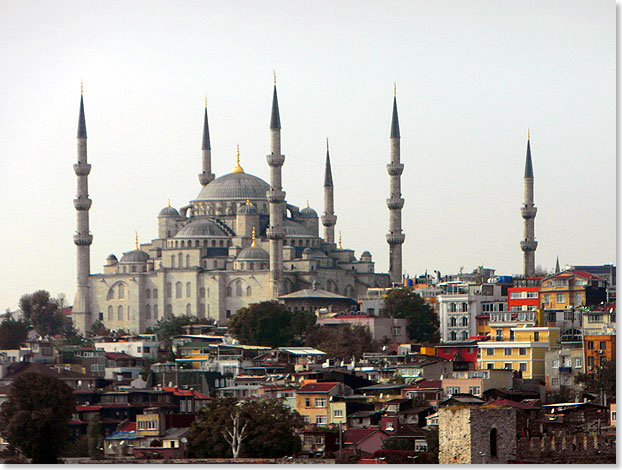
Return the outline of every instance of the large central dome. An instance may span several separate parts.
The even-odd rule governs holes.
[[[259,178],[252,175],[240,172],[227,174],[215,179],[204,187],[198,195],[197,200],[208,200],[212,201],[217,200],[266,200],[266,193],[270,188],[269,184]]]

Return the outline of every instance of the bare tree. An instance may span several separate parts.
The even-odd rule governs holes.
[[[224,430],[223,435],[228,444],[231,446],[233,457],[234,459],[238,457],[241,447],[243,440],[248,436],[246,431],[248,422],[244,422],[240,430],[240,412],[239,408],[234,412],[236,413],[231,415],[232,423],[232,431]]]

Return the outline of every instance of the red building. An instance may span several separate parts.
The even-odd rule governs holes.
[[[478,350],[477,343],[483,339],[478,337],[479,338],[457,343],[449,343],[436,346],[436,356],[449,360],[454,362],[454,370],[472,370],[476,368]]]
[[[513,286],[508,288],[508,308],[510,311],[523,310],[536,310],[539,306],[539,294],[542,277],[529,277],[525,278],[518,278],[513,280]]]

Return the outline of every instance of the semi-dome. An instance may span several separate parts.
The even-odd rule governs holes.
[[[254,205],[250,204],[245,204],[240,207],[237,212],[238,215],[257,215],[258,213],[257,209]]]
[[[255,246],[251,246],[244,249],[240,252],[236,258],[237,261],[252,260],[265,260],[269,259],[269,253],[262,248]]]
[[[190,238],[213,237],[227,237],[230,235],[212,219],[199,219],[189,223],[180,230],[175,236],[175,238]]]
[[[301,210],[300,211],[300,215],[303,217],[308,218],[315,217],[317,218],[318,216],[316,211],[310,207],[306,207]]]
[[[259,178],[249,174],[240,172],[227,174],[215,179],[204,187],[198,195],[197,200],[258,200],[267,200],[266,193],[270,188],[269,184]]]
[[[289,219],[285,219],[283,222],[283,226],[285,230],[286,237],[296,237],[298,236],[309,237],[313,236],[309,229],[304,225],[300,223],[293,221]]]
[[[132,251],[124,253],[121,259],[120,263],[146,263],[149,259],[149,254],[141,250],[132,250]]]
[[[161,209],[161,210],[158,215],[158,216],[163,217],[172,216],[177,217],[180,215],[178,211],[174,207],[168,206]]]

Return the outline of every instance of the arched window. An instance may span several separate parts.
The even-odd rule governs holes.
[[[145,294],[146,299],[150,299],[151,297],[151,291],[150,289],[146,289]]]
[[[200,293],[200,298],[205,298],[206,292],[205,288],[203,286],[201,289],[200,287],[199,295]]]
[[[179,253],[178,256],[178,267],[181,268],[183,267],[183,257],[182,253]]]
[[[457,339],[457,335],[455,331],[452,331],[450,334],[450,340],[452,341],[456,341]]]
[[[199,304],[198,313],[198,317],[200,318],[204,318],[205,316],[205,305],[202,303]]]
[[[453,303],[450,303],[449,307],[449,311],[452,312],[456,312],[456,304],[452,302]]]
[[[152,292],[153,299],[157,299],[158,297],[158,292],[157,288],[154,288]]]
[[[195,247],[199,247],[200,245],[200,244],[199,240],[195,240]]]
[[[123,308],[122,306],[118,306],[117,313],[117,319],[120,321],[124,320],[123,319]]]
[[[218,267],[218,263],[217,260],[214,260],[213,263],[213,267],[216,268]]]
[[[249,262],[249,270],[252,270],[250,271],[254,270],[254,264],[253,262]]]
[[[166,312],[165,312],[168,317],[172,316],[172,308],[171,304],[167,304],[166,307]]]
[[[242,296],[242,282],[239,280],[237,280],[235,284],[235,296],[238,297]]]
[[[462,325],[460,326],[468,326],[468,317],[464,316],[463,318],[462,316]]]
[[[191,314],[191,305],[189,302],[186,306],[186,315],[190,316]]]
[[[119,283],[118,288],[118,298],[121,299],[125,298],[125,287],[124,283]]]
[[[492,428],[490,432],[490,456],[493,457],[497,457],[497,432],[496,428]]]
[[[467,331],[463,331],[461,334],[461,340],[465,341],[468,337],[468,333]]]
[[[113,319],[113,308],[112,306],[108,306],[108,321],[112,321]]]
[[[456,319],[455,317],[451,317],[450,320],[450,325],[451,327],[455,327],[457,323]]]
[[[114,291],[111,287],[108,292],[106,298],[107,300],[111,300],[114,299]]]
[[[181,282],[177,282],[175,286],[176,292],[176,298],[178,298],[178,299],[182,297],[182,284]]]
[[[222,240],[219,241],[219,246],[222,247],[224,246],[224,241]]]
[[[251,296],[252,294],[252,290],[250,286],[247,286],[246,291],[246,296]]]
[[[190,267],[190,255],[186,255],[186,267]]]
[[[154,320],[158,320],[158,306],[157,304],[153,306],[153,318]]]
[[[166,298],[170,298],[172,295],[172,284],[171,282],[167,282],[165,288],[165,296]]]
[[[462,304],[462,312],[467,312],[468,310],[468,303],[464,302]]]
[[[148,303],[146,306],[145,313],[145,318],[147,319],[151,319],[151,307]]]
[[[186,297],[191,297],[191,284],[192,283],[188,282],[186,284]]]

